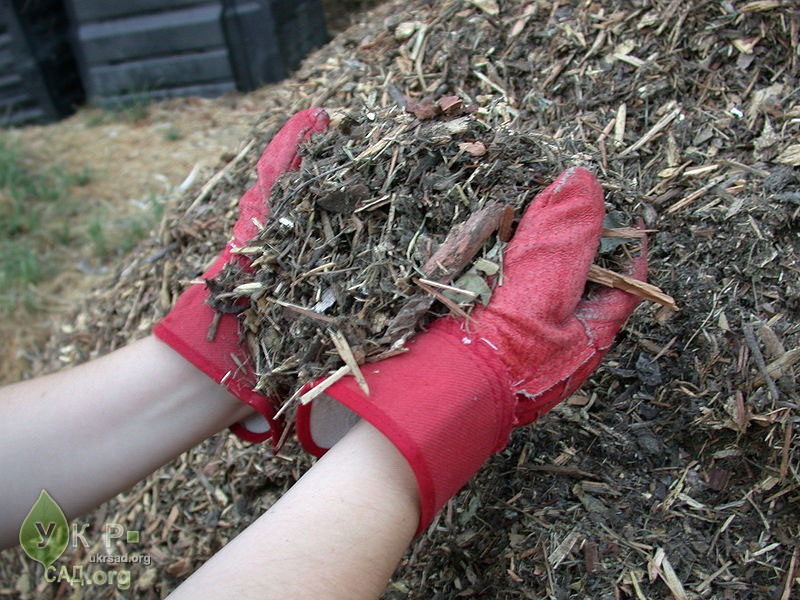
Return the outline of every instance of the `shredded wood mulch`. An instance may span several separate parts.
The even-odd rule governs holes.
[[[271,216],[258,235],[239,252],[252,259],[252,268],[244,269],[234,262],[210,283],[211,304],[218,312],[240,314],[244,339],[251,349],[258,380],[256,388],[273,398],[293,399],[309,381],[327,376],[326,384],[351,371],[361,381],[360,365],[404,352],[404,342],[433,318],[447,312],[466,320],[475,304],[488,304],[495,286],[503,281],[502,249],[512,237],[516,213],[521,215],[553,167],[537,133],[513,128],[490,108],[480,114],[456,96],[445,96],[423,108],[396,91],[401,105],[336,115],[330,129],[303,145],[301,169],[283,176],[273,189]],[[644,232],[609,228],[608,251]],[[601,276],[597,271],[594,281],[615,285]],[[299,398],[302,402],[317,389]]]
[[[580,391],[535,425],[515,431],[511,440],[450,503],[406,555],[384,597],[389,598],[789,598],[800,593],[800,401],[797,364],[800,359],[800,227],[800,85],[798,79],[800,10],[781,0],[722,2],[659,0],[530,1],[421,1],[383,4],[308,60],[294,79],[278,87],[250,139],[204,186],[178,198],[159,232],[57,332],[33,369],[37,374],[86,360],[146,334],[186,284],[199,275],[223,245],[236,213],[236,200],[252,181],[254,162],[267,140],[291,111],[320,103],[356,115],[392,113],[395,121],[446,122],[441,115],[423,118],[445,98],[456,96],[478,121],[491,126],[457,142],[482,143],[488,154],[502,150],[494,143],[500,126],[532,136],[530,195],[570,164],[591,166],[605,186],[609,209],[622,213],[615,227],[629,225],[638,214],[650,230],[651,280],[675,298],[679,311],[644,302],[630,319],[608,359]],[[3,555],[1,594],[43,598],[75,596],[152,598],[164,595],[264,510],[311,464],[291,440],[277,457],[220,433],[85,518],[92,534],[112,520],[143,533],[135,551],[153,557],[150,565],[132,564],[132,590],[75,590],[43,583],[36,564],[11,551]],[[337,212],[340,203],[388,201],[378,211],[418,211],[422,196],[403,189],[404,173],[381,192],[369,180],[348,182],[348,195],[320,187],[336,178],[315,180],[332,232],[357,230],[358,207]],[[436,203],[442,184],[441,162],[430,167],[428,200]],[[390,173],[395,144],[389,144],[368,166]],[[72,552],[59,561],[92,568],[87,553]],[[404,224],[395,243],[400,248],[416,232]],[[465,189],[464,215],[480,206]],[[481,163],[466,150],[456,162]],[[314,273],[319,292],[327,267]],[[384,229],[373,232],[377,252]],[[320,265],[297,264],[305,274]]]

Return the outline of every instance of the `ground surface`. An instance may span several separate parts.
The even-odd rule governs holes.
[[[111,246],[127,243],[123,238],[129,231],[125,224],[152,214],[154,204],[169,206],[181,184],[194,173],[195,177],[219,164],[227,154],[235,151],[262,110],[260,100],[266,92],[262,90],[248,95],[232,95],[223,99],[178,99],[125,112],[109,113],[99,109],[85,108],[60,123],[44,126],[32,126],[9,133],[25,154],[28,162],[38,165],[57,165],[68,173],[88,173],[87,182],[70,190],[70,200],[86,212],[75,216],[69,226],[78,231],[88,227],[81,214],[93,213],[101,218]],[[18,379],[26,369],[27,355],[51,332],[54,319],[80,299],[120,257],[112,247],[108,249],[109,260],[99,260],[96,251],[88,246],[75,249],[74,255],[60,265],[58,276],[39,288],[37,309],[33,315],[21,308],[19,318],[7,318],[0,322],[0,331],[9,344],[4,345],[0,375],[6,382]],[[20,321],[29,325],[22,329]]]
[[[42,372],[91,358],[145,334],[181,289],[180,281],[195,277],[222,244],[260,148],[289,111],[316,104],[362,111],[396,102],[393,86],[415,100],[455,93],[478,106],[487,119],[503,118],[540,136],[539,163],[554,175],[565,165],[585,164],[604,182],[609,208],[640,215],[651,229],[651,278],[678,300],[677,314],[644,303],[629,322],[605,364],[580,392],[533,427],[519,430],[413,546],[386,592],[386,598],[790,598],[797,594],[800,527],[800,406],[797,389],[800,305],[798,135],[800,129],[798,32],[800,17],[788,2],[505,2],[457,1],[385,4],[312,57],[294,80],[263,93],[252,146],[199,203],[194,203],[205,177],[176,197],[162,229],[146,241],[56,329],[48,345],[32,355],[31,372]],[[276,458],[221,433],[82,520],[95,529],[112,520],[142,531],[141,553],[152,557],[152,564],[132,566],[133,586],[128,592],[103,591],[106,596],[160,598],[263,510],[310,464],[291,441]],[[3,555],[0,592],[28,597],[65,597],[82,592],[42,583],[34,564],[12,551]],[[62,556],[63,564],[88,564],[86,555]],[[196,162],[190,159],[175,173],[174,186]]]

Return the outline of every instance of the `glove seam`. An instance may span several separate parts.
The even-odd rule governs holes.
[[[508,367],[500,356],[492,356],[491,351],[500,352],[491,348],[475,347],[475,341],[470,337],[471,342],[469,346],[458,340],[453,339],[454,334],[450,332],[432,330],[427,333],[436,336],[467,358],[475,367],[485,380],[491,382],[496,400],[493,400],[496,420],[502,425],[496,429],[493,453],[498,451],[505,447],[513,425],[514,406],[516,402],[516,395],[511,384]],[[460,321],[453,321],[459,332],[463,332]],[[486,364],[490,362],[499,365],[499,369],[494,370]],[[504,396],[510,401],[502,402]],[[486,338],[478,338],[479,342]]]

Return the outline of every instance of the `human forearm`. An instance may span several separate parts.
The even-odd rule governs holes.
[[[0,548],[16,544],[20,524],[42,489],[46,489],[70,518],[80,515],[129,487],[160,466],[207,437],[251,413],[252,409],[240,402],[157,339],[148,337],[101,358],[62,372],[0,388],[0,418],[4,432],[0,440],[0,470],[3,474],[3,484],[0,488]]]
[[[360,422],[282,497],[273,507],[215,556],[174,592],[173,599],[203,597],[246,599],[250,598],[335,599],[355,600],[380,596],[412,538],[419,522],[419,503],[416,481],[406,461],[386,438],[366,422]]]

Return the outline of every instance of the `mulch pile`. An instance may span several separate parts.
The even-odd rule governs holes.
[[[258,381],[256,388],[272,398],[292,399],[307,382],[329,375],[329,382],[352,370],[360,377],[360,365],[404,352],[404,342],[434,317],[449,312],[464,319],[476,304],[488,304],[495,286],[503,280],[502,247],[513,235],[515,216],[522,213],[552,172],[552,162],[538,134],[504,124],[502,116],[488,109],[481,114],[455,95],[422,104],[409,100],[397,91],[399,106],[336,115],[330,129],[301,146],[302,168],[283,176],[272,190],[270,219],[241,252],[252,260],[252,268],[244,269],[235,261],[210,283],[211,303],[219,312],[240,314],[245,341],[252,350]],[[624,237],[608,237],[604,245],[610,250],[626,241]],[[610,234],[631,235],[617,228]]]
[[[202,187],[179,197],[160,230],[62,327],[35,366],[36,373],[60,368],[106,352],[144,334],[222,247],[232,224],[238,198],[252,181],[253,165],[266,140],[292,110],[320,104],[356,115],[379,114],[411,102],[402,119],[415,119],[444,98],[455,97],[489,123],[488,136],[456,141],[483,141],[489,153],[500,125],[535,138],[530,194],[570,164],[591,166],[605,186],[608,204],[626,217],[640,215],[650,229],[650,279],[677,299],[678,312],[644,302],[625,327],[617,345],[593,378],[575,395],[534,426],[515,431],[510,442],[446,508],[408,553],[386,592],[386,598],[787,598],[798,589],[800,522],[800,404],[796,366],[800,358],[800,233],[800,85],[798,81],[800,10],[779,0],[737,2],[580,0],[566,1],[410,1],[383,4],[308,60],[293,80],[278,86],[250,140]],[[161,597],[268,506],[311,464],[290,441],[277,458],[220,433],[86,518],[95,532],[111,520],[142,531],[139,551],[152,557],[152,565],[131,565],[133,589],[118,596]],[[5,592],[27,597],[63,597],[71,592],[41,582],[35,564],[21,557],[0,565]],[[399,178],[382,192],[419,227],[419,195],[404,189]],[[328,220],[359,229],[335,204],[348,199],[329,193]],[[430,178],[428,198],[435,203],[447,175]],[[369,164],[391,172],[392,146]],[[75,552],[60,560],[90,567],[87,557]],[[381,199],[367,182],[352,182],[369,188],[369,202]],[[415,234],[404,224],[397,245]],[[92,590],[92,597],[114,596],[114,590]]]

